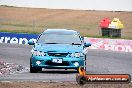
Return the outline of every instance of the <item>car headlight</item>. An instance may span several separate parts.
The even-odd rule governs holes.
[[[37,56],[46,56],[46,53],[35,50],[32,49],[31,51],[32,55]]]
[[[74,57],[79,57],[83,56],[83,53],[73,53],[69,56]]]

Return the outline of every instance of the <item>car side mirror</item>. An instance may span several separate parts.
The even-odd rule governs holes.
[[[85,41],[84,46],[87,47],[91,46],[91,43],[86,42]]]
[[[30,45],[34,45],[36,43],[32,40],[29,40],[28,43]]]
[[[85,37],[81,36],[81,39],[84,40],[84,38]]]

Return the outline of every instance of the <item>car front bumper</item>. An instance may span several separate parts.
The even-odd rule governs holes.
[[[42,56],[32,56],[31,59],[31,66],[34,67],[38,68],[36,67],[41,68],[45,68],[60,69],[76,69],[81,66],[84,66],[85,57],[76,58],[68,57],[56,57]],[[53,58],[57,58],[62,59],[62,63],[53,63],[52,60]]]

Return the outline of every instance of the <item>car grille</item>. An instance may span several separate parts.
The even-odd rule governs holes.
[[[69,66],[69,62],[68,61],[64,61],[61,63],[53,63],[53,62],[49,60],[45,62],[45,65],[58,66]]]
[[[69,54],[67,53],[48,53],[49,56],[61,57],[65,57]]]

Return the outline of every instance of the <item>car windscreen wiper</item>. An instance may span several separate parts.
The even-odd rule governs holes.
[[[72,45],[82,45],[80,44],[72,43]]]
[[[60,44],[58,43],[44,43],[47,44]]]

